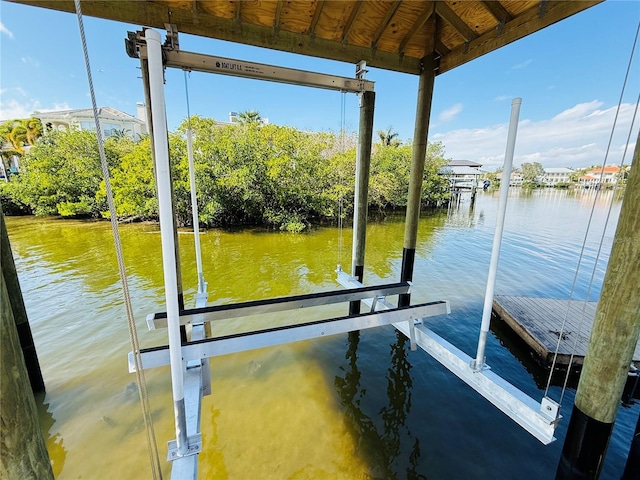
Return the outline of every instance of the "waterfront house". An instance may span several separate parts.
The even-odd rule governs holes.
[[[579,180],[580,185],[584,188],[598,188],[602,186],[614,186],[618,181],[621,176],[620,166],[614,165],[596,168],[587,171]]]
[[[145,105],[137,102],[137,116],[133,116],[111,107],[101,107],[98,111],[102,132],[104,138],[122,133],[134,139],[138,139],[143,135],[148,133],[147,126]],[[96,131],[96,125],[93,110],[89,108],[85,109],[66,110],[43,112],[35,111],[31,116],[42,121],[44,135],[53,130],[85,130]]]
[[[560,168],[544,168],[544,174],[542,177],[542,181],[546,187],[554,187],[558,184],[563,183],[571,183],[571,176],[575,171],[569,168],[560,167]]]
[[[482,164],[468,160],[451,160],[446,166],[441,169],[439,173],[443,175],[448,175],[451,183],[452,188],[470,188],[477,185],[478,178],[485,174],[485,172],[481,170]]]

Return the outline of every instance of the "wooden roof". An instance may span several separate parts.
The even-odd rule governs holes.
[[[373,67],[416,74],[420,73],[423,58],[433,55],[440,74],[601,2],[602,0],[355,0],[134,0],[125,1],[82,0],[83,14],[122,22],[163,29],[166,22],[176,24],[179,32],[353,63],[363,60]],[[10,0],[19,3],[71,12],[75,12],[73,0]]]

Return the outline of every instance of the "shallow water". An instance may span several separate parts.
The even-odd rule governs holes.
[[[554,444],[543,446],[422,351],[411,352],[390,326],[373,330],[221,357],[211,361],[213,394],[203,400],[201,423],[205,449],[199,460],[200,478],[259,479],[356,479],[360,478],[501,479],[553,478],[569,420],[561,421]],[[39,405],[56,479],[149,478],[149,466],[140,409],[125,358],[130,347],[109,223],[7,217],[9,233],[47,390]],[[305,234],[279,233],[250,228],[231,231],[209,230],[202,234],[203,261],[210,301],[217,304],[335,289],[335,264],[350,265],[350,229],[319,228]],[[433,329],[472,356],[475,352],[497,209],[497,193],[480,193],[474,209],[466,199],[459,208],[424,214],[420,222],[412,300],[416,302],[450,299],[452,314],[427,321]],[[510,194],[496,294],[569,298],[594,195],[544,190],[527,195],[515,189]],[[121,225],[121,234],[141,346],[166,344],[165,331],[147,331],[145,315],[164,310],[160,238],[156,224]],[[403,215],[373,223],[368,227],[365,284],[375,284],[399,279],[403,234]],[[573,298],[597,300],[621,203],[615,201],[591,287],[590,282],[611,194],[602,194],[597,202]],[[530,363],[527,352],[501,333],[494,333],[488,340],[487,362],[495,372],[538,400],[543,394],[547,376]],[[146,377],[161,456],[166,454],[165,442],[174,438],[169,367],[147,371]],[[621,407],[601,478],[620,478],[640,406]],[[213,327],[215,334],[346,314],[344,305],[314,310],[240,319]],[[184,230],[179,237],[186,304],[192,304],[197,282],[192,234]],[[562,414],[570,415],[574,392],[570,388],[563,399]],[[552,386],[551,397],[559,399],[561,387]],[[340,234],[345,244],[339,252]],[[166,479],[171,467],[165,463]]]

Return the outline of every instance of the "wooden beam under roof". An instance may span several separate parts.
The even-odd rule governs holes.
[[[502,5],[500,1],[494,0],[482,0],[481,3],[491,14],[500,24],[505,24],[514,19]]]
[[[324,1],[324,10],[316,0],[261,0],[242,3],[240,10],[234,8],[243,0],[142,0],[130,1],[108,0],[82,0],[83,13],[88,16],[163,29],[166,22],[174,22],[179,32],[355,64],[363,59],[372,67],[414,74],[421,73],[422,59],[434,53],[434,49],[441,55],[440,74],[601,2],[602,0],[546,0],[530,2],[533,6],[524,12],[514,7],[511,19],[499,28],[485,27],[494,24],[496,16],[502,16],[503,3],[490,1],[458,2],[456,10],[465,11],[464,22],[444,1],[436,0],[437,11],[431,18],[454,25],[445,31],[457,30],[461,36],[455,34],[444,37],[445,29],[435,29],[435,38],[419,48],[410,48],[412,35],[416,38],[423,30],[419,28],[411,34],[384,36],[390,30],[396,14],[406,1],[408,6],[413,0],[378,1],[344,0],[340,2]],[[7,0],[11,2],[69,12],[75,12],[74,0]],[[350,18],[340,32],[323,24],[336,21],[338,10],[349,6],[333,7],[345,3],[353,3]],[[309,35],[309,21],[303,12],[305,8],[311,17],[316,17],[313,35]],[[296,6],[297,16],[288,15],[286,19],[282,18],[287,10],[287,5]],[[475,32],[469,25],[484,25],[482,32]],[[385,39],[384,46],[377,45],[383,35]],[[411,30],[419,22],[415,18]]]
[[[580,0],[578,1],[554,2],[548,4],[544,17],[539,15],[539,7],[536,5],[506,24],[501,34],[497,29],[493,29],[464,45],[454,49],[449,53],[443,56],[440,61],[440,74],[470,61],[496,49],[526,36],[547,26],[557,22],[589,7],[602,2],[604,0]]]
[[[234,16],[234,20],[236,24],[240,24],[242,21],[242,1],[240,0],[235,0],[234,3],[235,9]]]
[[[276,12],[275,15],[273,23],[273,27],[275,32],[278,32],[280,28],[280,23],[282,8],[283,0],[277,0]]]
[[[241,30],[234,20],[210,15],[200,15],[197,22],[193,22],[193,13],[186,9],[170,9],[166,6],[155,2],[92,0],[83,2],[82,7],[84,15],[137,24],[159,29],[164,31],[164,25],[168,19],[168,11],[171,10],[171,21],[177,25],[180,33],[191,34],[239,43],[355,64],[364,59],[372,67],[407,73],[418,74],[421,68],[421,59],[407,56],[401,58],[394,52],[377,51],[374,56],[371,48],[357,45],[344,45],[340,42],[332,41],[317,37],[311,42],[308,36],[286,31],[282,29],[275,36],[272,26],[266,27],[243,22]],[[69,12],[75,12],[74,0],[10,0],[14,2]],[[123,29],[123,38],[127,35]]]
[[[346,43],[349,34],[353,26],[353,24],[363,6],[366,2],[361,1],[355,3],[353,7],[349,17],[343,28],[341,37],[341,41],[343,44]]]
[[[402,2],[401,0],[395,0],[389,7],[383,19],[378,26],[372,38],[371,44],[371,48],[374,49],[376,48],[377,44],[390,22],[393,17],[400,6]]]
[[[409,31],[404,37],[401,41],[398,48],[398,53],[402,55],[408,43],[418,31],[422,28],[433,13],[435,7],[433,3],[426,5],[426,7],[416,20]]]
[[[315,30],[319,20],[322,10],[324,6],[325,0],[318,0],[316,6],[310,25],[307,34],[312,37],[315,37]]]
[[[436,2],[436,13],[445,21],[450,25],[468,42],[478,37],[478,35],[444,2]]]

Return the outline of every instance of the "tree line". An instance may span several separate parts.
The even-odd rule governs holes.
[[[200,223],[205,226],[226,226],[242,224],[262,225],[289,231],[301,231],[311,224],[332,221],[352,213],[354,189],[356,143],[354,134],[302,131],[288,126],[266,125],[251,118],[233,126],[216,124],[213,119],[194,116],[168,135],[177,221],[182,226],[191,224],[191,219],[186,132],[189,124],[193,133],[193,147]],[[7,182],[0,182],[0,196],[5,212],[70,217],[108,217],[106,195],[95,131],[52,131],[38,140],[21,158],[20,173]],[[155,220],[158,214],[153,163],[148,135],[136,141],[126,136],[114,136],[104,140],[117,216],[121,220]],[[390,129],[379,134],[381,141],[374,144],[369,191],[370,207],[381,211],[406,207],[412,147],[397,140]],[[422,195],[423,206],[432,206],[445,202],[449,196],[448,179],[437,173],[446,163],[442,143],[433,143],[428,146]]]

